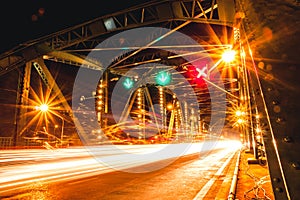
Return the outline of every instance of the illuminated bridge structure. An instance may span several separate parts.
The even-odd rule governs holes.
[[[14,145],[21,145],[30,118],[25,115],[35,107],[30,99],[31,93],[31,78],[32,70],[36,70],[44,84],[51,91],[51,95],[60,102],[56,107],[66,112],[71,116],[75,124],[82,128],[78,122],[77,113],[94,113],[102,131],[91,131],[91,136],[95,136],[93,142],[98,140],[97,134],[103,133],[114,141],[119,140],[123,141],[129,138],[139,141],[145,141],[151,137],[146,135],[149,128],[145,123],[151,121],[155,126],[151,127],[155,132],[155,136],[164,136],[164,139],[183,140],[214,136],[215,124],[211,124],[212,106],[208,86],[215,88],[214,92],[219,96],[225,97],[224,102],[218,102],[226,105],[225,118],[226,126],[238,131],[234,135],[222,132],[222,137],[234,137],[244,142],[253,154],[253,162],[263,162],[267,161],[276,199],[290,199],[299,195],[300,182],[299,175],[299,155],[296,148],[300,137],[295,135],[296,129],[289,127],[294,124],[295,119],[287,120],[287,114],[274,97],[284,96],[287,91],[271,81],[260,76],[271,77],[271,75],[256,66],[245,30],[247,26],[245,13],[238,1],[228,0],[179,0],[170,1],[155,1],[97,18],[87,22],[22,44],[0,56],[0,75],[4,76],[16,70],[19,74],[18,87],[18,93],[16,101],[16,128],[14,136]],[[81,109],[72,109],[70,100],[63,92],[56,77],[52,74],[49,66],[57,65],[69,68],[83,68],[87,70],[104,73],[97,85],[85,95],[76,97]],[[123,85],[125,90],[130,90],[142,78],[146,78],[150,70],[160,69],[153,74],[153,80],[157,77],[161,82],[155,81],[136,86],[127,100],[120,117],[120,122],[124,122],[128,117],[134,119],[134,124],[112,123],[111,118],[111,91],[116,82],[124,79]],[[148,44],[143,46],[134,46],[135,41],[122,40],[105,42],[114,35],[129,30],[147,27],[165,28],[169,31],[155,39],[156,33],[149,33]],[[173,88],[182,86],[166,83],[169,75],[173,77],[174,73],[181,74],[192,86],[194,91],[197,95],[197,103],[200,111],[193,109],[172,92]],[[126,54],[115,57],[108,68],[103,67],[101,60],[92,58],[89,53],[93,51],[109,52],[126,48]],[[209,55],[214,65],[203,64],[200,68],[195,67],[192,62],[183,58],[188,54],[203,59],[203,55]],[[193,39],[203,48],[203,52],[193,52],[194,45],[184,43],[186,38],[171,37],[174,32],[181,32]],[[164,39],[180,41],[181,46],[160,46],[155,43]],[[235,60],[227,62],[226,57],[222,57],[223,53],[235,50]],[[134,129],[137,134],[125,135],[122,131],[123,127]],[[146,65],[150,68],[142,76],[137,72]],[[179,55],[165,49],[169,48],[176,49],[182,49]],[[53,110],[53,114],[65,121],[60,113]],[[274,68],[272,76],[280,76],[279,72]],[[90,101],[94,102],[94,107],[85,106]],[[214,80],[214,75],[218,73],[221,75],[218,80]],[[224,88],[218,86],[215,81],[223,84]],[[81,138],[86,141],[91,138]],[[173,44],[180,44],[175,42],[169,42]],[[198,78],[200,82],[194,81]]]

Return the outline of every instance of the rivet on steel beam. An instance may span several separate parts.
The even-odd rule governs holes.
[[[280,178],[276,178],[276,177],[272,179],[273,181],[274,182],[279,183],[281,181]]]
[[[260,90],[258,89],[256,89],[256,95],[260,95]]]
[[[275,191],[280,193],[283,192],[283,189],[279,187],[277,187],[276,186]]]
[[[260,69],[264,69],[265,66],[264,62],[260,62],[259,61],[258,66]]]
[[[289,143],[293,142],[292,138],[288,136],[287,136],[283,138],[283,141],[287,143]]]
[[[300,168],[300,163],[298,162],[295,162],[291,163],[291,165],[295,170],[299,170]]]
[[[284,123],[285,121],[285,119],[281,117],[277,117],[276,120],[277,123]]]
[[[267,75],[263,78],[268,81],[272,81],[274,79],[274,75],[270,73],[266,74]]]
[[[271,71],[273,67],[272,66],[271,64],[267,64],[266,69],[267,71]]]
[[[273,88],[272,87],[268,87],[267,90],[269,92],[273,91]]]

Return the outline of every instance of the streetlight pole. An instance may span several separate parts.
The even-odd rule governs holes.
[[[62,116],[58,115],[55,116],[59,117],[62,121],[62,125],[60,138],[61,148],[63,144],[64,128],[64,118]],[[42,112],[48,112],[49,108],[50,107],[46,104],[42,104],[42,105],[36,107],[36,109],[41,111]]]
[[[56,123],[54,126],[54,130],[53,135],[56,135],[56,130],[58,127],[58,125]]]
[[[62,124],[60,138],[61,148],[63,144],[64,130],[64,118],[62,116],[58,115],[55,116],[59,117],[62,121]],[[57,127],[57,125],[54,126]]]
[[[63,136],[64,132],[64,121],[63,117],[59,116],[61,118],[62,122],[61,136],[61,148],[63,144],[63,138],[64,134]]]

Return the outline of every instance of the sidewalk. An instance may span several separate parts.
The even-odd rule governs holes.
[[[245,150],[244,149],[241,153],[239,167],[238,178],[236,192],[236,200],[245,200],[250,199],[248,200],[257,199],[274,200],[275,198],[274,197],[268,169],[268,167],[267,162],[265,165],[257,164],[248,164],[248,159],[253,159],[254,157],[252,153],[245,152]]]

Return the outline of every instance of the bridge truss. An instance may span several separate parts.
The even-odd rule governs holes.
[[[71,113],[76,124],[76,115],[47,66],[48,63],[61,63],[68,66],[81,67],[91,70],[100,71],[104,73],[97,86],[92,96],[82,96],[81,101],[84,108],[84,102],[90,99],[95,100],[97,120],[105,132],[110,134],[110,139],[127,139],[128,135],[117,134],[119,126],[114,126],[109,122],[110,106],[109,101],[110,95],[109,88],[113,80],[119,80],[123,75],[135,80],[138,66],[151,63],[165,63],[182,73],[187,72],[188,63],[183,58],[184,52],[180,55],[175,55],[170,52],[157,50],[160,46],[155,46],[154,40],[150,41],[149,46],[136,48],[129,44],[125,47],[134,50],[125,55],[116,57],[107,71],[99,60],[88,57],[89,53],[95,50],[99,51],[116,50],[121,46],[113,42],[105,43],[106,39],[118,33],[140,27],[160,27],[167,28],[171,31],[163,36],[167,37],[176,31],[180,31],[188,35],[200,44],[206,52],[215,55],[213,59],[216,64],[207,69],[207,73],[203,73],[206,83],[217,88],[220,95],[226,96],[225,104],[227,105],[226,116],[226,121],[229,125],[238,127],[240,132],[239,136],[253,154],[254,162],[261,164],[266,160],[269,168],[276,199],[290,199],[298,194],[299,182],[299,164],[296,155],[287,156],[288,149],[296,149],[295,144],[300,141],[296,138],[290,139],[289,134],[280,132],[284,122],[282,118],[273,119],[267,105],[272,99],[269,94],[276,89],[267,82],[265,88],[263,87],[254,61],[250,59],[252,55],[243,26],[244,13],[240,12],[239,4],[232,0],[212,0],[208,1],[196,0],[152,1],[151,2],[101,17],[56,33],[24,43],[0,56],[0,76],[18,69],[20,73],[19,90],[17,101],[18,106],[16,113],[17,124],[14,138],[16,146],[20,141],[28,120],[26,116],[30,102],[29,100],[31,69],[35,69],[46,86],[52,89],[53,95],[58,98],[65,110]],[[148,86],[142,85],[135,89],[127,101],[119,121],[125,121],[129,116],[136,119],[140,125],[136,137],[140,139],[145,139],[145,121],[150,120],[145,113],[145,109],[152,115],[151,121],[155,121],[153,129],[169,138],[174,136],[179,138],[181,132],[188,137],[189,133],[200,134],[207,130],[213,132],[212,123],[209,128],[204,126],[210,123],[211,107],[207,88],[193,87],[198,95],[198,104],[200,108],[200,113],[196,113],[184,102],[179,102],[178,97],[164,87],[152,84]],[[218,52],[233,49],[237,52],[235,62],[224,63]],[[213,76],[214,70],[221,72],[224,88],[220,88],[209,79]],[[159,104],[159,112],[155,113],[154,104]],[[179,124],[184,124],[184,131],[178,131]],[[167,109],[168,102],[172,104],[172,109]],[[100,44],[104,45],[103,49],[96,48]],[[185,38],[172,38],[172,40],[181,40]],[[132,115],[134,109],[141,109]],[[148,90],[152,87],[156,88],[152,92]],[[154,99],[154,92],[158,98]]]

